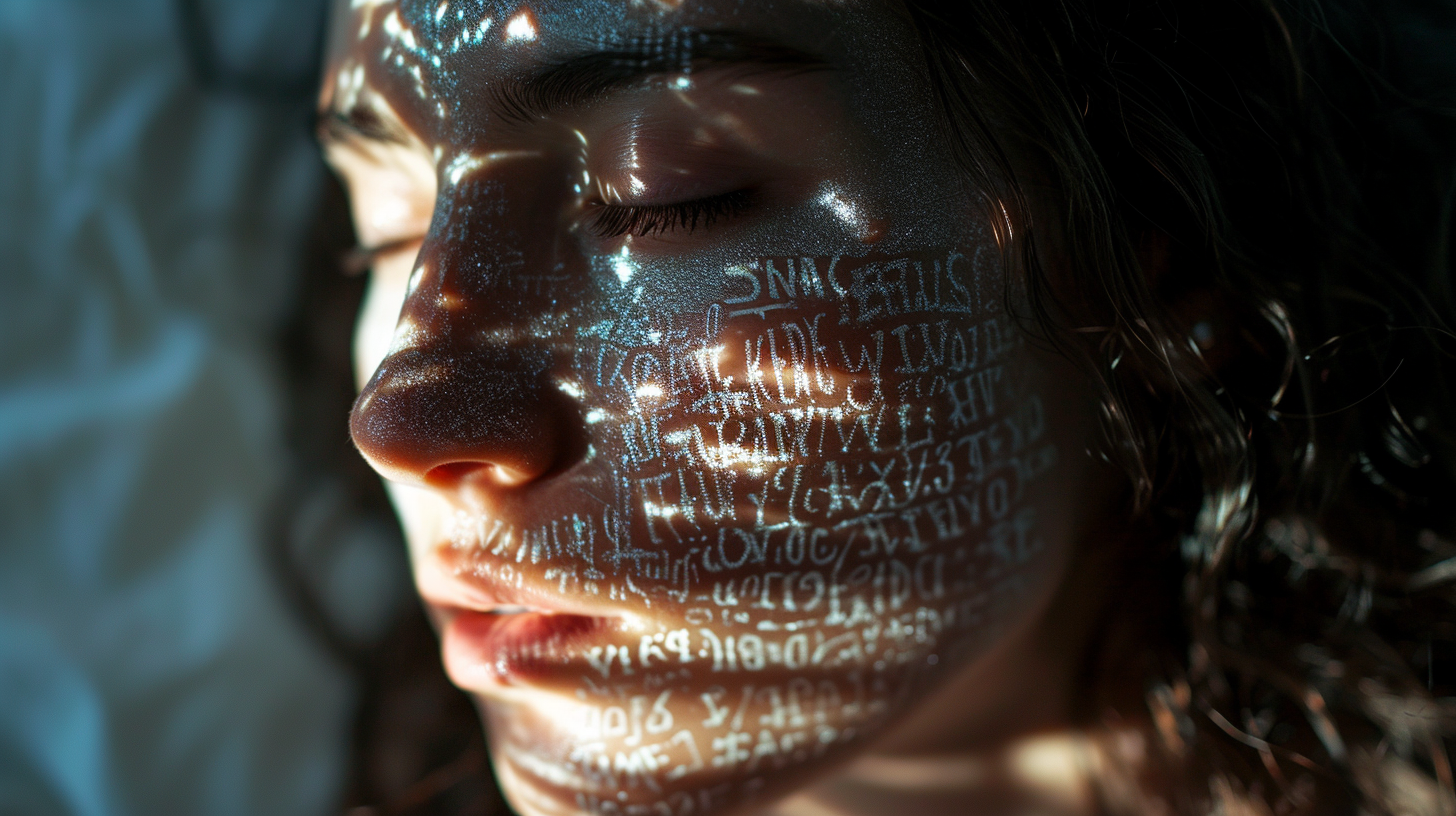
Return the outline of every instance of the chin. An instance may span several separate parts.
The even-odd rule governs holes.
[[[714,738],[694,723],[665,735],[616,737],[604,740],[585,740],[578,734],[563,734],[555,711],[572,717],[568,701],[486,699],[483,703],[497,779],[513,808],[525,816],[543,814],[725,814],[764,804],[803,785],[853,752],[856,737],[821,750],[805,750],[797,757],[752,761],[754,746],[752,738],[739,744],[747,758],[735,765],[713,766],[713,759],[733,737]]]

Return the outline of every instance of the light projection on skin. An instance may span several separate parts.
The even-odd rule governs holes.
[[[500,499],[461,504],[428,529],[444,528],[443,540],[415,543],[422,593],[454,605],[442,631],[446,664],[457,683],[483,697],[500,779],[516,807],[528,813],[703,814],[733,806],[877,733],[925,677],[990,644],[1030,595],[1046,553],[1040,509],[1059,460],[1022,338],[1001,308],[995,248],[985,230],[881,251],[866,244],[874,198],[840,182],[813,186],[783,231],[821,249],[795,254],[754,249],[663,260],[625,236],[564,271],[520,261],[540,216],[516,215],[499,185],[550,152],[435,146],[452,211],[437,228],[459,240],[469,227],[495,236],[467,258],[451,244],[423,252],[394,344],[357,410],[381,412],[415,391],[490,401],[494,380],[470,377],[469,349],[434,358],[442,327],[524,358],[543,349],[545,386],[584,436],[577,461]],[[550,28],[528,8],[483,4],[491,16],[467,19],[463,3],[440,2],[411,17],[382,2],[359,13],[361,30],[381,16],[374,40],[396,48],[373,67],[397,97],[414,93],[436,111],[449,71],[430,72],[434,60],[504,19],[495,48],[549,40]],[[760,149],[752,120],[703,106],[698,74],[671,78],[663,90],[703,107],[704,127]],[[592,148],[584,132],[567,128],[562,193],[577,202],[596,185],[585,164]],[[489,263],[512,271],[482,291],[442,289]],[[632,144],[625,179],[632,195],[644,194],[649,167]],[[1044,750],[1027,754],[1027,771],[1052,767]],[[758,86],[727,85],[732,98],[757,99]],[[905,224],[930,221],[914,210],[900,214]]]
[[[413,28],[405,24],[398,8],[393,8],[384,15],[381,28],[390,43],[380,55],[387,60],[391,60],[411,78],[414,92],[421,100],[434,101],[437,116],[444,118],[447,114],[446,108],[435,96],[426,77],[427,67],[440,68],[441,62],[440,57],[421,45]]]
[[[452,186],[458,186],[466,175],[474,172],[485,166],[487,158],[467,153],[462,153],[455,157],[447,167],[445,175]]]
[[[401,320],[396,328],[388,353],[393,354],[417,347],[423,338],[417,327],[412,320],[407,318]]]
[[[870,232],[868,220],[862,208],[839,190],[831,188],[824,191],[818,196],[817,201],[827,209],[848,228],[852,230],[856,235],[863,237]]]
[[[529,11],[523,11],[510,19],[505,30],[505,38],[507,43],[518,43],[535,41],[537,35],[536,26]]]
[[[364,39],[372,32],[373,11],[376,7],[392,5],[395,0],[350,0],[350,10],[356,12],[363,23],[357,30],[358,39]]]
[[[458,186],[469,176],[495,164],[514,159],[528,159],[541,155],[537,152],[528,150],[512,150],[508,151],[494,151],[481,155],[466,152],[456,155],[446,167],[445,176],[451,186]]]
[[[713,786],[687,792],[679,783],[725,771],[771,774],[823,754],[886,714],[900,674],[937,663],[940,639],[993,621],[1000,594],[1016,592],[1016,569],[1037,557],[1036,510],[1021,500],[1056,459],[1043,438],[1041,401],[1017,390],[1005,367],[1019,343],[1006,318],[966,319],[973,306],[958,297],[947,271],[969,260],[953,252],[936,265],[902,259],[847,268],[858,259],[762,259],[753,285],[709,309],[746,312],[754,327],[727,353],[722,336],[693,338],[687,331],[660,330],[661,343],[584,349],[581,396],[620,406],[615,421],[623,496],[602,515],[571,514],[526,529],[480,515],[458,518],[452,545],[477,574],[505,582],[533,567],[553,565],[555,586],[564,594],[630,597],[624,586],[682,608],[680,622],[621,641],[585,645],[563,663],[580,665],[575,707],[561,709],[573,741],[565,755],[513,754],[530,772],[570,780],[584,810],[612,814],[617,791],[674,796],[682,804],[737,795]],[[824,342],[823,329],[868,320],[884,325],[857,345]],[[804,290],[830,293],[809,317],[782,318]],[[585,418],[590,426],[612,419],[596,407]],[[820,270],[833,270],[835,277],[808,282]]]
[[[628,245],[624,245],[618,254],[612,258],[612,267],[620,283],[625,286],[637,272],[637,267],[630,255],[630,249]]]
[[[417,290],[420,284],[428,275],[428,265],[424,263],[419,263],[413,269],[406,283],[405,292],[405,298],[412,297]],[[413,323],[407,318],[403,318],[400,322],[400,326]]]
[[[359,103],[360,93],[364,85],[365,79],[364,65],[346,62],[335,74],[335,93],[339,99],[338,104],[345,109],[353,108]]]

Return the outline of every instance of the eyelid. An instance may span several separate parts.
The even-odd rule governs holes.
[[[715,195],[684,201],[661,204],[645,204],[601,203],[589,227],[598,238],[612,238],[628,235],[639,237],[663,235],[683,230],[690,234],[701,226],[705,230],[721,219],[738,217],[751,207],[757,191],[748,187]]]

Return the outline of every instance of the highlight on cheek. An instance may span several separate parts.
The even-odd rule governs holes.
[[[830,186],[816,197],[816,202],[826,209],[860,240],[866,243],[874,243],[880,236],[880,228],[876,225],[864,203],[848,192]]]

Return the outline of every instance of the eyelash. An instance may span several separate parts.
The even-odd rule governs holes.
[[[638,237],[657,235],[682,229],[690,233],[700,226],[706,229],[720,219],[737,217],[752,205],[753,191],[745,189],[692,201],[662,205],[633,205],[603,204],[591,225],[592,232],[600,238],[612,238],[630,234]],[[400,251],[422,239],[418,237],[407,237],[372,247],[357,246],[345,255],[341,264],[346,275],[356,275],[365,272],[381,257]]]
[[[663,234],[680,230],[690,233],[700,227],[706,229],[718,220],[739,216],[752,205],[753,191],[744,189],[692,201],[660,205],[637,205],[603,204],[589,228],[598,238],[611,238],[629,235],[640,237]]]

